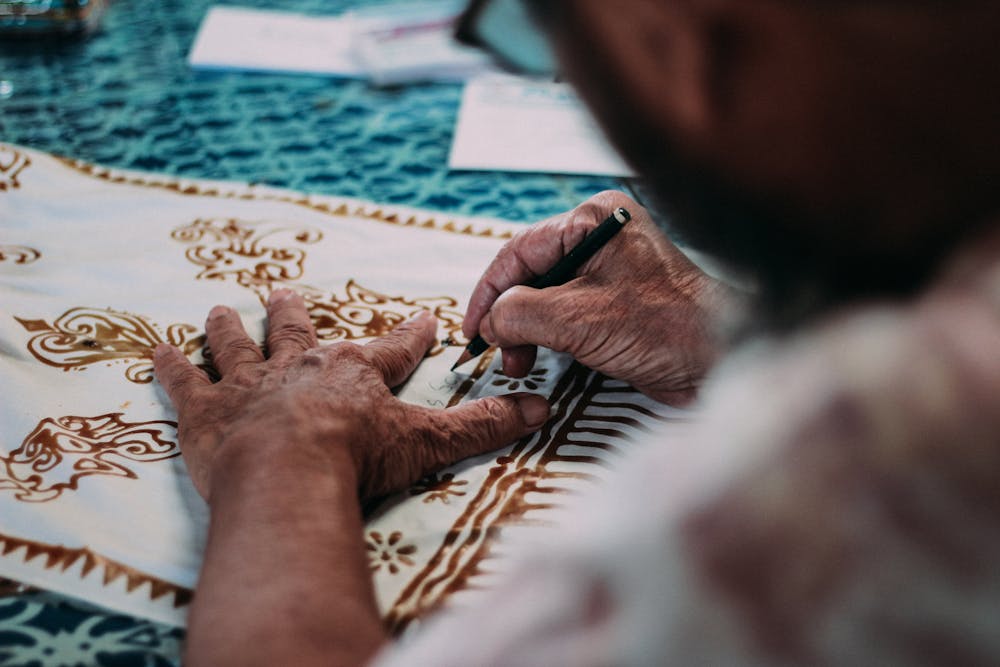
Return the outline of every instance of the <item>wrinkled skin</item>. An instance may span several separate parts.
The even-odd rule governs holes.
[[[371,497],[402,489],[424,475],[470,455],[496,449],[540,426],[548,415],[548,405],[542,397],[527,395],[483,399],[444,412],[402,403],[389,389],[404,382],[436,339],[436,319],[427,312],[397,327],[391,334],[362,346],[346,342],[320,347],[300,296],[283,289],[273,295],[268,310],[270,325],[267,343],[271,358],[265,359],[259,347],[248,337],[236,312],[222,306],[212,310],[206,325],[208,342],[223,380],[213,385],[203,371],[191,365],[176,348],[161,345],[155,357],[156,372],[178,411],[180,448],[197,490],[211,501],[213,478],[244,453],[247,440],[254,440],[252,456],[278,466],[285,457],[308,460],[333,472],[347,460],[352,463],[362,497]]]
[[[510,376],[524,376],[532,367],[538,345],[569,353],[589,367],[626,382],[651,397],[665,402],[682,403],[692,398],[705,373],[721,352],[712,335],[716,316],[732,299],[729,289],[700,270],[667,239],[652,222],[647,211],[619,191],[599,193],[574,210],[528,228],[506,244],[486,270],[472,294],[463,327],[467,337],[478,333],[488,342],[502,347],[504,370]],[[626,207],[633,219],[565,285],[538,290],[523,286],[552,266],[618,207]]]

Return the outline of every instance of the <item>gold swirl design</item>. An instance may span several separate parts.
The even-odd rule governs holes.
[[[45,502],[54,500],[67,490],[76,490],[82,476],[107,475],[137,479],[137,475],[125,462],[141,463],[168,459],[180,455],[175,441],[176,423],[168,421],[128,422],[122,419],[123,413],[111,413],[94,417],[70,416],[43,419],[23,441],[20,447],[0,458],[0,490],[14,490],[16,500],[28,502]]]
[[[21,265],[33,263],[41,257],[41,252],[31,247],[13,245],[7,246],[0,245],[0,262],[10,262]]]
[[[423,310],[429,310],[438,318],[440,325],[455,343],[464,344],[461,332],[462,315],[454,298],[444,296],[440,297],[409,298],[402,296],[390,296],[362,287],[352,279],[345,286],[343,296],[332,292],[325,292],[306,286],[295,286],[305,300],[319,339],[324,341],[353,340],[383,336],[401,323]],[[443,348],[439,344],[431,351],[432,355],[439,354]]]
[[[470,581],[483,571],[481,565],[491,557],[498,530],[506,525],[532,520],[529,514],[558,506],[558,497],[565,493],[564,480],[591,478],[591,474],[582,470],[570,471],[565,464],[586,464],[596,467],[606,465],[604,452],[612,451],[631,440],[630,432],[646,430],[646,420],[663,421],[663,417],[639,404],[635,390],[574,363],[560,379],[551,396],[554,412],[542,430],[517,442],[509,453],[496,459],[496,463],[449,530],[444,540],[421,571],[409,581],[382,619],[392,633],[400,633],[413,621],[442,606],[451,595],[470,586]],[[613,407],[615,414],[602,414],[597,411]],[[574,452],[562,452],[563,445],[571,445]]]
[[[322,239],[322,232],[311,228],[299,228],[228,218],[200,219],[172,231],[171,239],[190,245],[185,252],[186,259],[202,269],[195,278],[203,280],[230,280],[253,291],[264,305],[273,289],[292,286],[305,300],[319,339],[325,341],[366,339],[385,335],[396,326],[422,310],[429,310],[435,314],[454,343],[463,344],[461,332],[462,317],[455,299],[447,296],[413,298],[387,295],[368,289],[349,279],[342,294],[307,285],[289,283],[303,277],[306,252],[299,245],[314,244]],[[444,350],[439,344],[430,353],[437,354]],[[278,245],[283,239],[286,245]]]
[[[47,365],[62,368],[65,372],[71,369],[80,370],[95,363],[120,361],[129,362],[125,374],[127,379],[136,383],[150,383],[154,377],[152,359],[154,348],[161,343],[169,343],[180,348],[186,354],[190,354],[202,346],[203,338],[194,326],[185,324],[172,324],[162,333],[142,316],[108,309],[77,307],[67,311],[51,324],[43,320],[32,320],[14,317],[26,330],[36,334],[28,341],[28,349],[36,359]]]
[[[26,154],[7,145],[0,144],[0,192],[16,189],[20,187],[19,177],[24,170],[32,163]]]
[[[199,219],[172,232],[170,238],[188,244],[199,244],[188,248],[185,254],[188,260],[203,268],[196,278],[206,280],[225,280],[233,278],[243,287],[269,292],[275,283],[299,279],[302,275],[306,252],[300,248],[269,245],[264,241],[285,236],[299,244],[314,244],[323,238],[319,230],[309,228],[297,230],[285,227],[249,223],[230,218],[226,219]]]
[[[336,217],[353,217],[393,225],[488,238],[511,239],[514,233],[508,230],[498,231],[490,227],[456,223],[452,220],[441,221],[430,214],[403,214],[364,204],[342,202],[334,205],[308,195],[275,191],[258,192],[245,187],[228,189],[219,184],[201,184],[189,181],[184,182],[168,177],[152,177],[148,175],[118,171],[69,158],[55,157],[63,166],[73,171],[113,184],[121,184],[165,190],[181,195],[237,200],[268,201],[284,203],[303,208],[321,214]]]

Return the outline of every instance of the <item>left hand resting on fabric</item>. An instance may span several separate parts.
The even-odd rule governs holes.
[[[206,324],[207,340],[222,380],[215,384],[171,345],[158,345],[154,358],[156,373],[178,412],[180,449],[197,490],[211,503],[213,486],[218,480],[263,463],[277,475],[319,467],[352,479],[364,499],[403,489],[421,477],[461,459],[500,447],[539,428],[549,416],[549,404],[540,396],[523,394],[480,399],[443,411],[402,403],[389,389],[402,383],[414,370],[435,340],[436,319],[425,311],[385,336],[364,345],[342,342],[320,347],[302,298],[290,290],[276,290],[268,303],[269,331],[267,337],[268,359],[247,335],[236,311],[219,305],[211,310]]]

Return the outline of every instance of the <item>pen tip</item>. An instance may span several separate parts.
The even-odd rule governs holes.
[[[451,371],[455,371],[458,367],[470,360],[472,357],[468,350],[464,350],[459,358],[451,368]]]

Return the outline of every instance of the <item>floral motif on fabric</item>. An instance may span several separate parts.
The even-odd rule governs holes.
[[[366,546],[368,554],[370,571],[375,572],[380,570],[384,567],[391,575],[397,574],[403,566],[409,567],[414,565],[414,560],[410,557],[417,552],[417,546],[403,543],[403,534],[399,531],[394,531],[385,538],[379,531],[371,531],[368,535]]]
[[[277,284],[301,278],[306,252],[299,246],[312,244],[322,239],[322,234],[319,230],[308,228],[297,229],[263,223],[252,223],[232,218],[198,219],[188,225],[175,229],[170,236],[175,240],[189,244],[186,254],[187,259],[202,268],[196,279],[205,280],[235,280],[239,285],[255,290],[259,295],[269,293]]]
[[[128,364],[125,374],[127,379],[136,383],[150,383],[153,378],[153,351],[159,343],[169,343],[180,348],[186,355],[195,352],[203,345],[203,338],[194,326],[185,324],[172,324],[163,332],[143,316],[107,309],[77,307],[67,311],[50,324],[44,320],[33,320],[14,317],[26,330],[34,334],[28,342],[28,349],[34,357],[43,363],[66,370],[80,370],[95,364],[121,361]]]
[[[461,344],[466,344],[461,333],[462,315],[457,309],[457,301],[450,297],[428,297],[411,299],[403,296],[391,296],[368,289],[358,284],[353,280],[348,280],[342,293],[324,292],[310,288],[298,289],[305,300],[319,339],[326,341],[359,339],[383,336],[400,324],[423,310],[429,310],[438,318],[440,327],[447,331],[450,338]],[[437,344],[431,354],[438,354],[443,348]]]
[[[306,227],[297,228],[274,223],[245,221],[233,218],[199,219],[172,232],[171,238],[189,245],[185,255],[189,261],[201,268],[196,279],[231,281],[254,292],[262,303],[266,303],[271,291],[284,287],[296,289],[305,299],[319,339],[324,341],[353,340],[383,336],[404,321],[424,309],[433,312],[450,338],[457,344],[466,344],[461,334],[462,315],[456,299],[447,296],[410,298],[400,295],[387,295],[367,288],[349,279],[342,292],[330,291],[297,282],[304,274],[304,263],[307,257],[304,247],[322,240],[322,231]],[[438,354],[443,348],[437,345],[431,353]]]
[[[93,417],[71,416],[43,419],[23,441],[21,446],[6,455],[0,455],[0,490],[12,490],[18,500],[29,502],[45,502],[57,499],[67,490],[76,490],[82,477],[97,475],[115,476],[136,479],[135,464],[158,461],[178,456],[179,452],[175,441],[176,423],[168,421],[126,422],[120,412]]]
[[[527,376],[523,378],[514,378],[506,375],[499,369],[494,370],[494,375],[497,376],[491,383],[492,386],[504,388],[509,391],[517,391],[522,389],[532,391],[538,390],[545,382],[549,370],[545,368],[537,368],[531,370]]]
[[[6,192],[20,187],[19,177],[24,170],[31,164],[31,161],[25,153],[19,151],[8,145],[0,144],[0,192]]]

